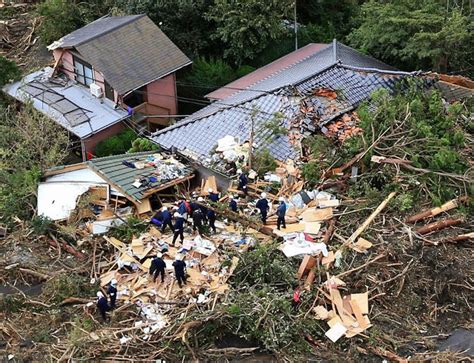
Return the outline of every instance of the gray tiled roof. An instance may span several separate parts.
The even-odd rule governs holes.
[[[393,90],[397,81],[412,74],[401,72],[386,72],[354,69],[342,65],[336,64],[294,84],[269,93],[265,92],[255,98],[240,103],[231,107],[222,107],[216,112],[195,118],[191,116],[183,121],[156,133],[151,139],[165,148],[175,147],[182,152],[199,157],[206,157],[217,144],[217,140],[227,135],[238,136],[241,142],[249,138],[250,130],[249,115],[253,109],[259,110],[255,128],[258,130],[276,112],[283,112],[285,116],[285,127],[290,119],[299,116],[299,105],[292,96],[310,96],[308,99],[315,103],[321,113],[320,126],[342,113],[354,107],[364,100],[368,99],[373,91],[382,88]],[[273,137],[266,132],[265,136],[261,133],[256,135],[256,143],[261,147],[266,147],[276,159],[282,160],[295,157],[298,151],[288,142],[287,136]],[[339,95],[336,100],[311,96],[311,91],[319,86],[337,91]],[[314,126],[309,120],[303,124],[309,131],[314,131]],[[335,107],[328,107],[329,103]]]
[[[132,16],[101,18],[66,36],[51,45],[49,49],[64,48],[75,48],[85,60],[102,73],[109,84],[121,95],[138,88],[167,75],[191,63],[189,59],[145,14]]]
[[[141,200],[147,191],[157,188],[166,183],[172,180],[191,175],[193,171],[193,169],[182,164],[177,168],[179,171],[164,175],[159,173],[159,168],[153,167],[146,167],[142,169],[138,169],[127,166],[122,163],[125,161],[133,162],[144,161],[155,153],[151,151],[143,152],[110,156],[99,158],[93,158],[87,162],[90,168],[91,168],[108,182],[116,187],[120,191],[125,193],[130,197],[137,201]],[[136,188],[133,184],[137,178],[146,177],[154,176],[158,177],[158,181],[152,183],[147,187]],[[166,163],[166,159],[162,162]]]

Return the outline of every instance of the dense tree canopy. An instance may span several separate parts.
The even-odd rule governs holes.
[[[431,69],[442,72],[463,70],[472,67],[472,63],[474,44],[473,25],[468,2],[456,1],[426,0],[422,1],[401,0],[394,2],[376,1],[372,0],[362,5],[359,26],[352,31],[348,38],[351,45],[384,61],[407,70],[421,69]]]

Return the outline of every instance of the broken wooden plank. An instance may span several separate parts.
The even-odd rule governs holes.
[[[396,194],[396,192],[391,192],[389,195],[376,209],[366,220],[348,239],[344,244],[344,246],[347,246],[353,243],[360,235],[385,207]]]
[[[297,275],[298,275],[298,279],[300,279],[304,276],[306,272],[316,266],[316,258],[313,258],[315,257],[309,255],[305,255],[300,265]]]
[[[110,237],[104,236],[104,239],[122,253],[133,259],[134,263],[144,272],[148,272],[148,269],[144,266],[137,260],[133,257],[129,255],[131,254],[123,247],[125,245],[121,241],[113,237]]]
[[[301,218],[302,218],[304,222],[315,222],[327,220],[332,218],[333,216],[333,209],[331,208],[325,208],[323,209],[317,209],[307,210],[301,214]]]
[[[357,252],[361,253],[365,253],[367,250],[373,246],[373,244],[365,239],[360,237],[356,243],[351,246],[350,247]]]

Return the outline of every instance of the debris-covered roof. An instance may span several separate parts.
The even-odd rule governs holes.
[[[252,112],[256,114],[255,119],[255,130],[264,130],[255,134],[255,141],[258,149],[263,146],[267,148],[275,158],[282,160],[295,157],[299,151],[291,145],[288,135],[274,137],[271,130],[265,131],[265,123],[274,118],[277,112],[283,114],[282,123],[287,128],[294,127],[293,120],[299,117],[302,121],[300,125],[301,131],[314,131],[315,127],[319,127],[336,117],[354,108],[361,102],[369,98],[372,92],[381,88],[393,90],[398,81],[413,74],[404,72],[361,69],[337,64],[331,66],[287,87],[283,87],[272,92],[268,92],[249,100],[230,107],[222,107],[219,111],[199,117],[190,117],[172,126],[158,132],[153,136],[153,140],[165,148],[175,147],[182,152],[198,159],[208,156],[216,145],[217,140],[227,135],[239,137],[241,142],[248,141],[251,127],[250,119]],[[330,97],[312,92],[321,88],[334,91],[338,97]],[[301,111],[301,101],[310,103],[312,108],[310,117]]]
[[[95,68],[104,74],[105,79],[120,95],[141,87],[153,81],[163,77],[191,63],[190,59],[145,15],[135,15],[120,17],[107,17],[101,18],[67,35],[50,45],[48,49],[67,48],[74,48]]]
[[[90,168],[121,192],[137,201],[157,191],[179,183],[192,177],[193,173],[193,169],[184,165],[175,159],[164,155],[148,151],[138,153],[124,154],[92,159],[87,162]]]
[[[21,80],[3,87],[4,92],[17,99],[23,102],[29,100],[37,110],[45,114],[62,126],[80,138],[86,138],[128,117],[128,113],[124,110],[120,108],[114,108],[114,103],[106,99],[100,100],[93,96],[88,89],[71,81],[67,81],[57,78],[51,80],[52,68],[48,67],[28,75]]]
[[[320,44],[311,44],[287,55],[219,89],[208,94],[207,97],[212,98],[218,98],[227,104],[235,104],[281,87],[293,84],[314,74],[332,65],[339,63],[349,66],[364,68],[370,68],[389,71],[394,71],[397,69],[365,54],[360,53],[354,49],[335,40],[328,45]],[[216,97],[212,94],[220,95],[225,89],[225,93],[231,91],[228,97]],[[240,92],[231,88],[239,88],[246,89]]]

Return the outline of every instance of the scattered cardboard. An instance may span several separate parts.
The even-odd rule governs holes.
[[[353,300],[349,300],[350,304],[352,308],[352,311],[355,316],[360,328],[365,329],[367,328],[367,325],[363,315],[359,306],[358,305],[356,300],[352,301]]]
[[[303,232],[305,229],[306,228],[305,223],[299,223],[295,224],[287,224],[285,229],[282,227],[280,231],[286,234],[289,233],[299,232]]]
[[[337,314],[329,320],[328,319],[327,323],[329,326],[331,328],[340,323],[341,324],[343,323],[340,317]],[[334,310],[333,313],[335,314]],[[328,315],[329,317],[329,312]]]
[[[319,208],[323,209],[324,208],[337,207],[340,205],[340,201],[336,199],[331,199],[333,200],[316,200],[316,204]]]
[[[317,306],[312,310],[315,312],[317,320],[324,320],[328,319],[329,315],[329,313],[325,307],[320,305],[318,306]]]
[[[304,222],[315,222],[327,220],[332,218],[333,216],[333,208],[329,207],[331,208],[317,209],[313,209],[307,210],[301,214],[301,216]]]
[[[142,214],[150,212],[152,210],[151,205],[149,198],[147,198],[141,200],[141,203],[135,203],[137,211],[138,214]]]
[[[315,235],[319,233],[321,227],[321,223],[317,222],[305,222],[305,227],[304,232],[309,234],[313,234]]]
[[[366,293],[361,293],[351,294],[351,301],[355,301],[360,309],[361,313],[364,314],[368,314],[369,312],[368,296],[368,292],[364,292]]]
[[[365,253],[368,249],[372,247],[373,245],[371,242],[361,237],[360,237],[356,243],[350,247],[357,252],[361,253]]]
[[[335,261],[335,253],[333,251],[329,251],[328,254],[328,256],[322,258],[321,262],[327,269],[331,263]]]
[[[342,324],[341,323],[337,323],[337,324],[327,331],[326,331],[325,335],[333,342],[335,343],[336,342],[347,332],[347,328]]]

